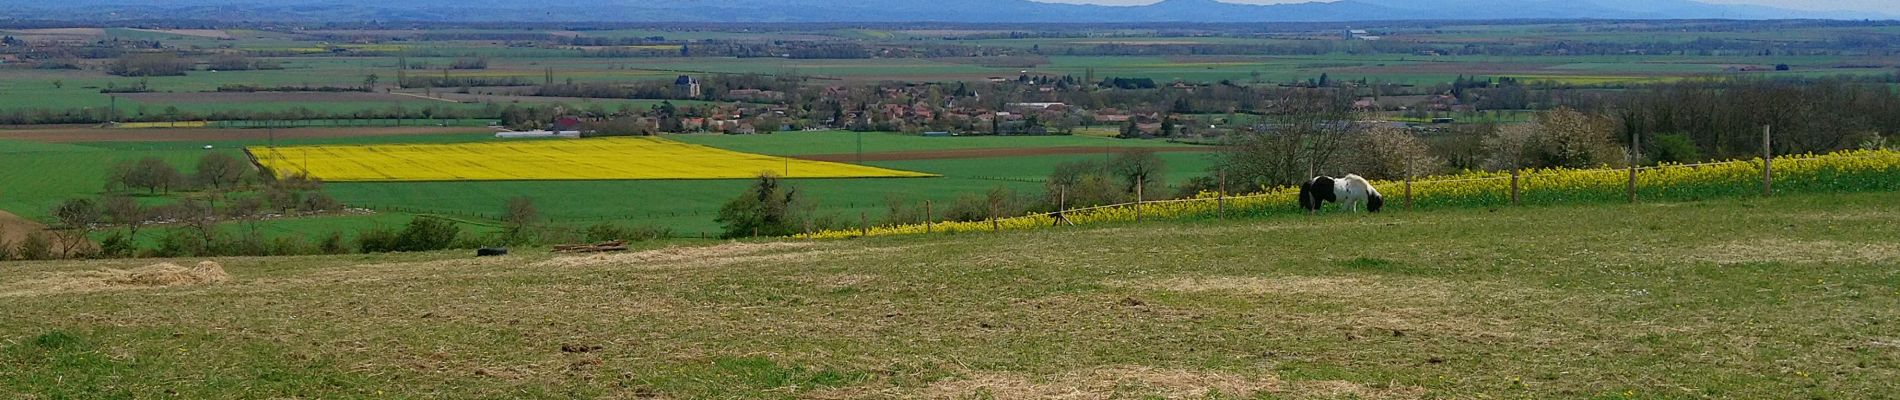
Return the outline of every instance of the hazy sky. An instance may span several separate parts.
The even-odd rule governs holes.
[[[1729,4],[1747,4],[1806,10],[1844,10],[1873,11],[1887,13],[1900,13],[1900,0],[1698,0],[1706,3]],[[1154,3],[1158,0],[1038,0],[1048,2],[1101,4],[1110,5],[1137,5]],[[1221,0],[1225,2],[1260,4],[1295,3],[1308,2],[1313,0]]]

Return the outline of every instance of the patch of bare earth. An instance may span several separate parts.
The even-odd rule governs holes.
[[[22,241],[31,232],[41,231],[45,229],[44,225],[4,211],[0,211],[0,244],[16,244]]]
[[[23,281],[0,288],[0,297],[31,296],[65,293],[81,293],[131,289],[207,285],[229,282],[233,279],[217,262],[203,261],[192,267],[185,267],[170,263],[162,263],[126,270],[108,268],[92,271],[58,273],[48,278]]]
[[[715,262],[726,264],[746,261],[745,256],[777,251],[807,249],[817,244],[809,242],[735,243],[698,247],[670,247],[662,249],[627,253],[607,253],[561,257],[536,263],[535,267],[581,267],[611,265],[646,265],[657,264],[696,265]]]
[[[178,35],[219,39],[234,39],[234,37],[225,31],[213,29],[128,29],[136,31]]]
[[[26,239],[28,235],[34,232],[44,232],[45,237],[52,242],[52,246],[55,253],[61,253],[68,243],[62,236],[46,230],[47,226],[31,220],[0,210],[0,246],[16,246]],[[80,244],[74,248],[76,253],[83,253],[98,249],[96,245],[89,242]]]
[[[1825,240],[1809,241],[1777,238],[1762,240],[1740,240],[1704,247],[1691,253],[1689,258],[1723,264],[1758,262],[1775,262],[1801,264],[1806,263],[1882,263],[1900,261],[1900,244]]]
[[[1284,389],[1283,383],[1275,376],[1253,377],[1221,372],[1155,368],[1139,366],[1115,366],[1081,371],[1043,378],[1034,378],[1018,373],[984,372],[971,373],[965,378],[940,381],[925,388],[913,397],[948,399],[976,398],[1019,399],[1092,399],[1157,397],[1174,399],[1206,397],[1215,394],[1240,397],[1251,397],[1259,393],[1272,393]]]
[[[1414,281],[1398,282],[1340,277],[1315,277],[1293,276],[1267,277],[1216,276],[1174,278],[1143,282],[1113,282],[1111,285],[1180,292],[1233,292],[1247,294],[1262,294],[1293,295],[1353,299],[1405,299],[1410,301],[1443,302],[1452,300],[1451,287],[1444,282],[1422,279]]]
[[[1272,316],[1275,320],[1307,326],[1408,334],[1440,335],[1487,342],[1556,337],[1561,334],[1547,329],[1515,323],[1510,318],[1492,315],[1470,308],[1473,300],[1462,297],[1450,282],[1418,278],[1377,278],[1280,276],[1275,277],[1221,276],[1197,276],[1141,281],[1107,281],[1108,286],[1182,293],[1224,293],[1260,297],[1266,301],[1281,304],[1322,302],[1339,305],[1340,309],[1321,314],[1311,313],[1279,313]],[[1495,299],[1532,297],[1536,290],[1499,283],[1467,283],[1463,286],[1497,286],[1474,290],[1486,293]]]
[[[1413,386],[1384,387],[1340,380],[1286,382],[1272,374],[1257,376],[1236,373],[1124,365],[1095,368],[1049,376],[1034,376],[1022,373],[982,371],[961,373],[961,377],[942,380],[916,390],[897,389],[879,390],[861,387],[824,390],[809,394],[809,398],[915,398],[948,399],[990,398],[999,399],[1090,399],[1135,398],[1195,399],[1215,397],[1222,398],[1251,398],[1263,396],[1285,398],[1416,399],[1427,394],[1424,388]]]

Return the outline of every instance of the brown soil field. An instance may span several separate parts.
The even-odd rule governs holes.
[[[235,38],[225,31],[214,29],[128,29],[135,31],[198,37],[225,39],[233,39]]]
[[[863,161],[896,161],[983,158],[1051,155],[1088,154],[1100,154],[1124,150],[1124,148],[1080,147],[1048,147],[1044,148],[999,148],[909,151],[866,153],[861,156]],[[791,157],[808,160],[838,162],[849,162],[859,160],[859,155],[855,153],[833,154],[801,155]],[[1219,149],[1215,147],[1164,147],[1166,148],[1150,148],[1157,152],[1211,152]]]
[[[76,142],[160,142],[262,139],[271,133],[263,129],[170,128],[134,129],[119,129],[88,127],[66,127],[64,128],[13,130],[0,130],[0,139],[10,139],[57,143]],[[323,128],[287,128],[275,129],[275,137],[285,139],[327,138],[370,136],[415,135],[490,132],[484,128],[460,127],[327,127]]]
[[[170,104],[244,103],[261,102],[386,102],[415,101],[415,98],[384,93],[358,92],[191,92],[189,93],[136,93],[120,94],[119,96],[136,101]]]
[[[19,243],[30,232],[39,231],[45,229],[45,225],[18,216],[4,211],[0,211],[0,243],[9,244]]]

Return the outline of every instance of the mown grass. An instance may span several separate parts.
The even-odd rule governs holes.
[[[1143,224],[1011,233],[820,242],[732,243],[595,257],[561,257],[531,250],[505,258],[471,259],[461,252],[359,256],[218,259],[236,281],[213,286],[61,292],[48,285],[80,271],[141,265],[155,261],[39,262],[0,265],[0,374],[0,393],[29,397],[618,398],[979,397],[1447,398],[1879,398],[1900,391],[1900,348],[1890,322],[1900,315],[1900,247],[1884,239],[1900,235],[1899,193],[1877,193],[1586,207],[1540,207]]]

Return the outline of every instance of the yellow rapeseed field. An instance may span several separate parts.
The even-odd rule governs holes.
[[[929,174],[839,163],[803,160],[731,151],[652,137],[624,137],[568,140],[538,140],[452,144],[396,144],[304,146],[271,148],[251,147],[246,149],[264,166],[280,176],[300,172],[329,181],[350,182],[403,181],[554,180],[735,179],[755,177],[765,173],[792,178],[925,177]]]

